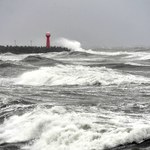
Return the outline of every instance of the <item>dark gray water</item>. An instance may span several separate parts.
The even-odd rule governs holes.
[[[75,49],[71,52],[39,54],[14,55],[9,53],[0,55],[0,150],[9,150],[101,150],[105,149],[122,150],[126,149],[131,150],[135,149],[142,150],[150,150],[150,61],[150,49],[143,48],[113,49],[108,49],[90,50],[86,51],[81,48]]]

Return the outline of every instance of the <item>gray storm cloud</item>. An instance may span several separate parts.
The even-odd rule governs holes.
[[[33,41],[33,45],[45,45],[45,32],[50,31],[52,35],[52,41],[60,37],[65,37],[69,39],[80,41],[84,47],[88,47],[117,46],[150,46],[150,21],[149,17],[150,11],[150,0],[23,0],[0,0],[0,45],[14,45],[14,40],[16,40],[18,45],[29,45],[31,40]]]

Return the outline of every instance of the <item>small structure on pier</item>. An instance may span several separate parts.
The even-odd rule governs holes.
[[[49,32],[47,32],[46,35],[46,48],[50,48],[50,36],[51,36]]]

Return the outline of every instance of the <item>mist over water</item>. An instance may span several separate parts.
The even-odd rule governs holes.
[[[0,149],[33,150],[91,150],[103,150],[107,149],[114,150],[120,149],[127,150],[137,149],[141,150],[150,148],[150,109],[149,111],[150,104],[149,100],[150,90],[150,53],[148,48],[142,48],[138,47],[134,48],[102,48],[94,50],[90,49],[83,49],[80,42],[62,38],[57,41],[57,45],[71,49],[71,52],[53,52],[49,53],[17,55],[9,53],[0,54]]]

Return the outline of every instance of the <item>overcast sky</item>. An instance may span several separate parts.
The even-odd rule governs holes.
[[[62,37],[74,40],[80,41],[84,47],[90,48],[107,46],[111,47],[118,46],[150,46],[150,0],[0,0],[0,45],[14,45],[14,41],[15,39],[18,45],[30,45],[30,40],[32,40],[34,45],[45,45],[45,32],[49,31],[52,35],[52,44],[58,38]]]

